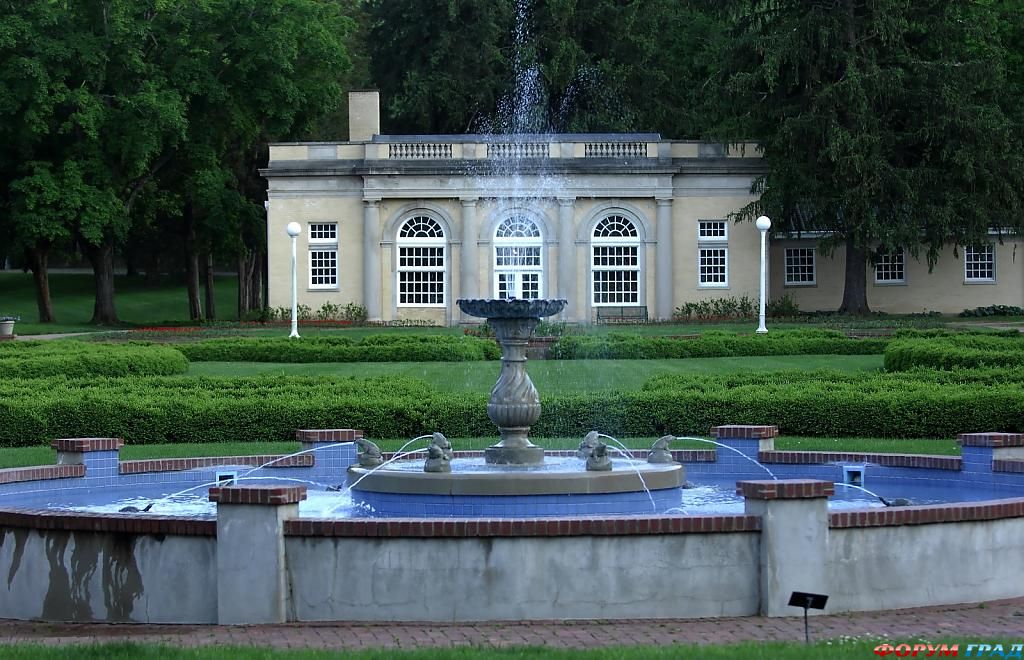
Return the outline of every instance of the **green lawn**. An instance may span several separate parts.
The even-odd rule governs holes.
[[[756,371],[801,370],[831,369],[847,372],[879,370],[884,359],[881,355],[854,356],[787,356],[683,359],[667,360],[538,360],[529,362],[529,374],[542,396],[547,392],[610,390],[637,390],[652,376],[664,374],[723,374]],[[196,376],[313,375],[366,377],[375,376],[410,376],[424,379],[442,391],[467,391],[488,392],[493,387],[500,369],[499,361],[486,362],[430,363],[319,363],[293,364],[269,363],[197,362],[190,365],[188,374]]]
[[[781,450],[864,452],[869,453],[900,453],[946,455],[959,455],[959,447],[954,439],[833,438],[784,436],[776,439],[775,448]],[[120,452],[121,460],[214,456],[238,456],[294,453],[300,449],[299,442],[233,442],[229,443],[126,445]],[[55,451],[47,446],[0,449],[0,468],[48,465],[55,463]],[[497,430],[492,437],[450,438],[455,450],[481,450],[497,441]],[[576,449],[581,438],[551,438],[532,436],[534,441],[548,449]],[[385,451],[396,451],[412,438],[386,439],[370,438]],[[643,438],[618,438],[630,449],[644,449],[653,444],[655,437]],[[671,447],[678,449],[712,449],[715,445],[698,441],[677,441]],[[425,441],[409,447],[425,446]]]
[[[876,657],[873,652],[881,640],[844,638],[834,641],[818,642],[808,646],[800,642],[752,642],[724,645],[670,645],[654,647],[626,646],[587,650],[573,650],[532,647],[486,648],[463,647],[448,649],[345,651],[279,650],[248,647],[207,647],[192,649],[124,643],[70,645],[49,647],[22,644],[2,647],[3,657],[18,660],[61,660],[72,657],[78,660],[164,659],[185,660],[234,660],[238,658],[257,660],[326,660],[333,657],[354,660],[475,660],[489,658],[528,660],[638,660],[680,658],[700,658],[706,660],[804,660],[808,658],[821,658],[857,660]],[[1005,653],[1015,642],[1004,640],[983,640],[971,639],[972,643],[1002,644]],[[918,643],[917,637],[886,640],[889,644]],[[958,638],[948,644],[959,643],[960,654],[967,652],[967,643]]]
[[[15,327],[15,332],[20,335],[47,333],[93,331],[98,328],[89,324],[94,304],[94,286],[91,274],[73,274],[59,273],[50,275],[51,296],[57,323],[39,324],[32,274],[19,271],[0,271],[0,315],[13,315],[22,317]],[[183,322],[189,320],[185,284],[174,282],[147,285],[141,277],[133,278],[118,275],[115,279],[115,304],[120,319],[128,326]],[[219,316],[223,319],[237,319],[237,278],[228,276],[215,278],[215,299]]]

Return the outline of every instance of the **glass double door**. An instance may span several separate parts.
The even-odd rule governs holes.
[[[543,272],[540,246],[496,246],[495,251],[494,278],[493,287],[495,297],[499,299],[515,298],[520,299],[539,299],[543,294]]]

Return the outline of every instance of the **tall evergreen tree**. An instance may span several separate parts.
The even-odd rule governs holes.
[[[866,268],[874,254],[902,248],[934,265],[942,247],[987,243],[989,230],[1021,227],[1022,139],[998,103],[1005,78],[1006,50],[992,30],[996,14],[990,2],[949,0],[884,0],[868,3],[851,0],[730,0],[715,4],[732,26],[721,55],[721,122],[715,133],[728,140],[755,139],[762,145],[767,173],[756,186],[762,197],[738,214],[747,220],[766,212],[781,230],[821,230],[829,233],[824,249],[845,248],[846,268],[842,312],[867,313]]]

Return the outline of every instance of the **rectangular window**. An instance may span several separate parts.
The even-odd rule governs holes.
[[[727,230],[727,222],[723,220],[702,220],[698,222],[698,239],[700,242],[725,241],[728,239]]]
[[[538,246],[534,247],[496,247],[496,267],[540,267],[541,263],[541,248]]]
[[[906,281],[905,276],[905,251],[899,250],[898,252],[881,254],[875,265],[875,283],[903,283]]]
[[[639,263],[637,246],[594,245],[592,254],[593,276],[593,305],[635,305],[639,303]]]
[[[309,250],[310,289],[322,288],[338,288],[337,248],[328,250]]]
[[[337,223],[311,223],[309,227],[309,242],[337,242]]]
[[[308,237],[309,251],[309,281],[308,285],[310,289],[338,289],[338,250],[337,223],[310,223]]]
[[[965,276],[965,282],[995,282],[994,257],[994,245],[989,245],[977,247],[965,247],[964,252]]]
[[[724,245],[728,239],[728,225],[726,220],[698,220],[698,286],[706,288],[724,288],[728,286],[728,248]]]
[[[700,247],[699,252],[699,285],[703,287],[728,287],[727,273],[727,257],[728,249],[724,247]]]
[[[398,289],[400,306],[445,306],[445,296],[444,247],[400,247],[398,263]]]
[[[815,262],[816,248],[785,248],[785,285],[812,285],[816,284]]]

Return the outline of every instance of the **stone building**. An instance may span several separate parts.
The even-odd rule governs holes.
[[[377,92],[353,92],[350,96],[350,134],[348,142],[271,144],[268,168],[268,302],[273,307],[290,305],[290,242],[284,226],[298,221],[298,302],[315,310],[325,305],[363,304],[371,321],[422,320],[443,324],[463,322],[455,300],[478,297],[561,297],[569,301],[563,320],[587,323],[612,318],[669,319],[679,304],[715,297],[759,296],[759,233],[752,225],[728,222],[727,215],[751,201],[750,185],[761,169],[754,145],[720,145],[662,138],[655,134],[381,136]],[[869,305],[891,312],[956,311],[982,304],[1024,304],[1022,272],[1013,242],[950,253],[932,273],[907,255],[893,255],[869,272]],[[789,293],[802,309],[834,309],[842,298],[842,253],[826,259],[814,238],[772,240],[769,252],[771,297]]]

